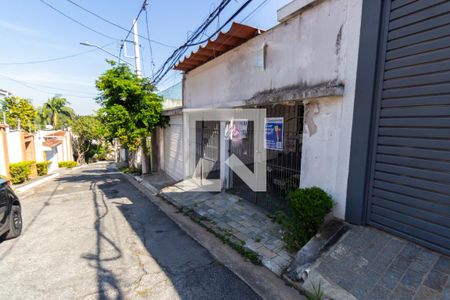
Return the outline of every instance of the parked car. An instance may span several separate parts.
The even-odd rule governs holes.
[[[21,207],[19,199],[10,186],[10,182],[4,179],[0,179],[0,235],[1,239],[10,239],[18,237],[21,233],[22,229],[22,224]]]

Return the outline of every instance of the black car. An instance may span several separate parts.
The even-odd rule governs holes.
[[[0,235],[1,239],[10,239],[18,237],[21,233],[22,229],[22,224],[21,207],[19,199],[11,188],[9,181],[0,178]]]

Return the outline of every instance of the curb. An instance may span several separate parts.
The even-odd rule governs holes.
[[[29,190],[42,184],[59,176],[60,176],[60,173],[55,173],[51,175],[39,180],[33,182],[24,186],[22,186],[16,189],[16,191],[20,193],[24,193]]]
[[[210,233],[203,227],[193,221],[190,217],[180,213],[178,209],[158,195],[158,190],[150,184],[144,184],[139,182],[137,178],[127,174],[121,173],[124,178],[141,192],[187,234],[207,250],[214,258],[223,263],[226,267],[243,281],[257,294],[264,299],[304,299],[302,295],[295,289],[289,286],[279,277],[264,267],[255,265],[243,257],[232,248]]]

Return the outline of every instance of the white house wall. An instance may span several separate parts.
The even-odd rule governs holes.
[[[18,131],[9,131],[8,133],[7,131],[8,149],[9,159],[10,163],[14,163],[21,162],[24,160],[23,146],[22,132]]]
[[[291,98],[286,100],[312,100],[318,104],[320,109],[313,117],[317,125],[317,131],[311,136],[306,136],[303,141],[302,178],[301,186],[320,186],[332,195],[336,203],[334,212],[336,216],[343,218],[345,214],[345,208],[354,99],[361,19],[362,0],[325,0],[309,7],[296,16],[244,44],[185,74],[183,97],[185,108],[204,108],[235,107],[258,103],[258,99],[266,95],[279,95],[276,91],[295,90],[306,91],[333,86],[342,88],[341,92],[311,96],[305,91],[305,97]],[[266,44],[266,56],[265,69],[261,65],[261,57]],[[274,100],[284,100],[282,96]]]
[[[346,54],[341,59],[340,76],[345,86],[343,97],[324,98],[314,99],[305,105],[305,118],[302,154],[301,187],[319,186],[331,194],[335,202],[334,214],[341,218],[345,218],[345,212],[350,153],[354,101],[359,43],[359,31],[361,24],[362,3],[358,1],[349,1],[347,9],[347,26],[343,26],[341,51]],[[317,127],[317,132],[310,137],[308,122],[313,122]]]
[[[279,25],[257,37],[208,63],[193,70],[186,75],[184,89],[184,107],[226,107],[244,105],[245,101],[254,97],[261,93],[291,86],[310,87],[332,83],[336,84],[343,83],[345,76],[346,45],[342,45],[349,40],[344,36],[350,27],[354,34],[359,34],[359,26],[353,27],[349,22],[348,14],[358,14],[358,7],[354,3],[361,5],[361,0],[328,0]],[[262,69],[260,62],[263,45],[267,45],[266,68]]]
[[[42,162],[46,160],[44,156],[44,148],[43,144],[44,140],[43,135],[41,131],[38,131],[35,135],[35,147],[36,161],[38,162]]]
[[[183,179],[184,175],[184,159],[183,136],[183,115],[175,115],[170,117],[170,126],[164,127],[164,166],[163,168],[165,172],[175,180],[179,180]]]

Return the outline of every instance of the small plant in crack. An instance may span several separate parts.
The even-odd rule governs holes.
[[[214,235],[223,242],[223,243],[228,245],[236,251],[246,258],[251,262],[256,265],[261,265],[261,261],[257,254],[254,252],[248,249],[243,246],[242,242],[246,243],[243,241],[240,243],[233,242],[230,238],[231,234],[230,233],[226,233],[222,234],[214,230],[206,225],[197,218],[190,216],[193,221],[201,226]]]
[[[305,295],[308,300],[323,300],[324,298],[324,294],[321,288],[321,284],[319,283],[317,287],[315,284],[312,284],[313,291],[311,292],[307,291],[306,290]]]

